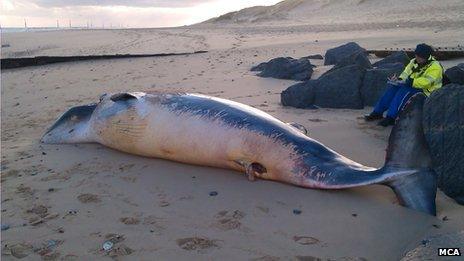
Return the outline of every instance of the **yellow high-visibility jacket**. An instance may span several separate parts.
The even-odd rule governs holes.
[[[410,76],[413,80],[412,87],[422,89],[425,95],[429,96],[432,92],[442,87],[443,68],[440,63],[430,56],[428,60],[428,64],[422,68],[418,69],[419,65],[413,58],[401,74],[399,78],[402,80],[406,80]]]

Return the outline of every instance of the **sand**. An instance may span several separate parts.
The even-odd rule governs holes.
[[[257,77],[248,69],[254,64],[279,56],[300,57],[318,53],[323,54],[326,49],[354,40],[366,48],[413,47],[419,42],[429,42],[436,45],[450,46],[464,39],[462,29],[435,30],[427,28],[316,32],[299,27],[270,27],[228,27],[85,31],[28,32],[2,35],[2,44],[7,43],[12,46],[2,49],[2,57],[20,57],[42,55],[58,55],[210,51],[208,53],[188,56],[76,62],[1,71],[1,106],[2,110],[1,137],[2,166],[1,195],[2,223],[12,226],[2,233],[2,258],[9,261],[13,256],[70,260],[118,259],[119,260],[312,260],[316,258],[342,260],[396,260],[415,247],[427,236],[464,230],[464,209],[439,192],[437,199],[438,216],[432,217],[399,206],[394,195],[388,188],[378,185],[339,191],[324,191],[305,189],[268,181],[249,182],[243,174],[228,170],[195,166],[125,154],[96,144],[64,145],[44,145],[39,143],[40,137],[59,115],[69,107],[97,101],[100,94],[107,92],[153,90],[196,92],[230,99],[257,107],[284,121],[301,123],[308,129],[311,136],[353,160],[374,167],[382,167],[389,130],[363,122],[359,117],[371,110],[341,110],[331,109],[305,110],[281,107],[280,92],[295,82]],[[101,249],[107,239],[114,243],[113,250],[106,252]],[[444,63],[446,67],[456,64],[459,60]],[[316,76],[328,68],[319,67]]]

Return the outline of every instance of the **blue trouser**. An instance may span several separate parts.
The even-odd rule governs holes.
[[[387,83],[387,89],[381,98],[377,103],[374,108],[374,112],[379,114],[383,114],[388,109],[387,116],[388,117],[395,119],[410,97],[422,90],[416,88],[410,87],[403,84],[397,84]]]

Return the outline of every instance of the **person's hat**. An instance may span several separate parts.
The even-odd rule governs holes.
[[[428,59],[432,54],[433,50],[432,47],[424,43],[420,44],[418,44],[415,50],[415,54],[420,57],[426,59]]]

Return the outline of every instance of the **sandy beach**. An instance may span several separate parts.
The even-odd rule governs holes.
[[[58,116],[73,106],[98,101],[99,94],[126,91],[185,91],[226,98],[256,107],[286,122],[296,122],[306,126],[310,136],[338,152],[360,163],[374,167],[383,165],[390,128],[385,129],[363,121],[360,117],[371,110],[324,109],[307,110],[284,107],[280,104],[280,92],[296,82],[256,77],[249,69],[254,65],[279,56],[301,57],[313,54],[324,54],[327,49],[352,41],[357,42],[366,49],[411,48],[421,41],[437,46],[457,46],[464,38],[464,29],[456,27],[446,28],[440,26],[400,28],[343,27],[322,31],[300,25],[258,26],[200,26],[158,29],[84,30],[9,33],[2,35],[2,43],[11,45],[2,49],[2,58],[49,55],[132,54],[207,51],[207,53],[183,56],[76,62],[6,70],[1,72],[1,219],[11,227],[2,232],[2,259],[11,261],[22,254],[25,260],[89,260],[114,258],[118,260],[319,260],[398,260],[428,236],[464,230],[464,208],[439,192],[437,198],[438,215],[433,217],[400,207],[391,189],[377,185],[339,191],[310,190],[268,181],[249,182],[243,174],[228,170],[189,165],[158,159],[145,158],[118,152],[96,144],[62,145],[44,145],[39,142],[42,135]],[[109,252],[102,251],[102,244],[110,239],[118,241],[117,247]],[[311,60],[317,66],[314,78],[328,69],[321,60]],[[463,59],[442,62],[446,69],[457,64]]]

